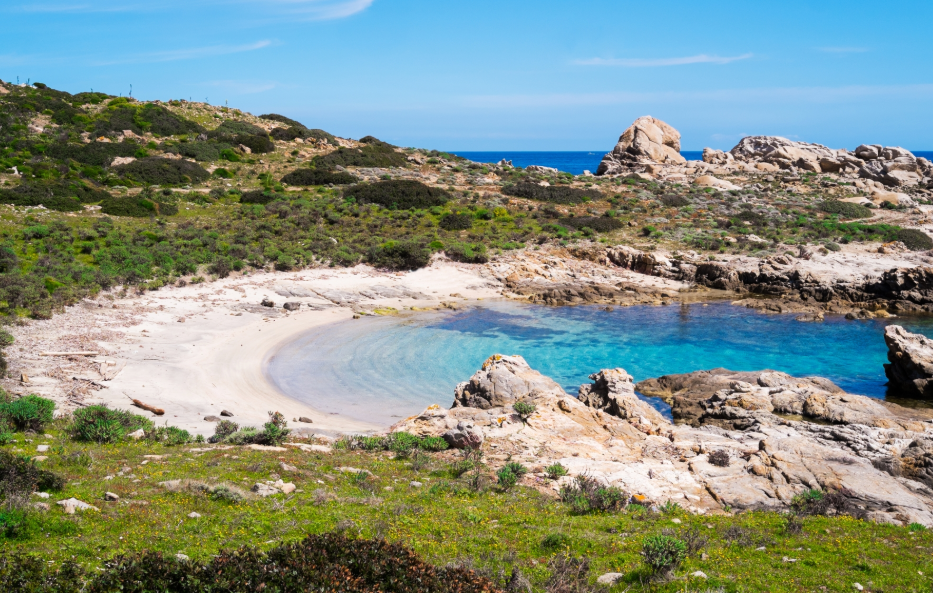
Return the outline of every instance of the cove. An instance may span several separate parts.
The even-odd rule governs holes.
[[[590,374],[604,368],[623,367],[638,381],[662,375],[722,367],[739,371],[772,369],[798,376],[822,376],[830,379],[848,392],[894,401],[902,405],[929,405],[925,402],[888,397],[883,367],[888,353],[883,337],[884,326],[895,322],[912,332],[933,336],[933,318],[902,318],[850,321],[831,315],[822,323],[797,322],[794,315],[769,315],[723,303],[627,307],[606,311],[604,306],[548,307],[505,301],[488,301],[458,312],[420,312],[391,317],[367,317],[316,328],[283,345],[267,362],[266,375],[283,393],[325,412],[386,425],[417,413],[432,403],[450,406],[456,384],[468,379],[492,353],[519,354],[535,369],[557,381],[572,395]],[[669,415],[669,407],[657,398],[645,399]]]

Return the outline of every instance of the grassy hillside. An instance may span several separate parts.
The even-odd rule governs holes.
[[[100,432],[104,425],[88,417],[26,423],[38,431],[12,432],[4,429],[0,448],[0,488],[5,498],[0,512],[1,573],[25,564],[18,554],[42,560],[43,568],[64,583],[68,574],[81,582],[112,577],[114,566],[148,567],[158,560],[159,571],[189,571],[216,560],[218,552],[246,547],[242,553],[281,554],[282,546],[300,543],[309,534],[341,533],[352,540],[378,540],[403,546],[433,565],[468,567],[505,589],[515,569],[537,592],[605,590],[594,579],[608,572],[620,573],[615,591],[852,591],[856,582],[869,591],[925,592],[931,589],[933,534],[919,526],[898,527],[865,522],[849,516],[824,516],[834,512],[831,501],[802,497],[792,513],[748,512],[714,516],[691,516],[673,503],[657,508],[651,501],[603,494],[604,511],[565,493],[562,501],[542,468],[529,467],[517,484],[501,472],[496,476],[483,462],[482,455],[372,438],[340,441],[334,446],[303,450],[295,446],[250,448],[248,445],[190,443],[190,436],[155,428],[143,418],[147,437],[133,441],[122,429]],[[682,561],[667,576],[647,565],[646,545],[665,541]],[[251,491],[256,484],[294,484],[295,491],[262,497]],[[56,502],[74,497],[99,509],[68,513]],[[43,444],[42,461],[25,461]],[[25,475],[43,470],[38,483]],[[315,439],[295,440],[308,449]],[[4,406],[5,422],[16,422]],[[49,499],[30,493],[37,486]]]

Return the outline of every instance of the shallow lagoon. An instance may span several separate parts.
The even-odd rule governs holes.
[[[267,374],[282,392],[324,411],[386,425],[418,412],[433,403],[450,406],[456,383],[467,380],[491,354],[520,354],[535,368],[574,394],[589,374],[604,368],[624,367],[637,381],[661,375],[722,367],[737,370],[777,369],[797,376],[817,375],[831,379],[847,391],[879,398],[886,398],[884,326],[895,322],[914,332],[933,335],[933,318],[850,321],[836,315],[821,323],[796,322],[793,315],[767,315],[722,303],[616,308],[610,312],[601,306],[547,307],[504,301],[487,301],[461,312],[423,312],[391,317],[366,317],[318,328],[283,346],[268,363]],[[650,397],[651,404],[667,413],[665,403]]]

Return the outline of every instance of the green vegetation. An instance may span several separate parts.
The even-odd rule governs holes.
[[[911,251],[921,251],[933,249],[933,239],[924,232],[917,229],[901,229],[896,233],[897,240],[903,242]]]
[[[405,167],[408,163],[407,158],[403,153],[397,152],[393,146],[369,137],[360,140],[362,141],[369,139],[362,148],[351,148],[341,147],[326,155],[315,157],[312,161],[317,168],[326,169],[332,169],[337,166],[376,167]]]
[[[502,194],[534,200],[559,204],[578,204],[603,198],[602,194],[595,190],[586,190],[562,186],[543,186],[531,183],[523,182],[514,185],[503,187]]]
[[[411,180],[388,180],[369,184],[359,184],[347,188],[343,194],[348,198],[352,198],[362,204],[377,204],[385,208],[406,210],[411,209],[425,209],[446,204],[452,198],[448,192],[439,188],[428,186],[420,182]]]
[[[328,185],[328,184],[343,185],[355,183],[359,179],[348,173],[305,168],[301,168],[289,173],[282,177],[281,181],[290,185],[305,186]]]
[[[838,214],[843,217],[852,219],[869,218],[872,216],[872,211],[865,206],[858,204],[839,201],[841,200],[826,200],[820,204],[820,209],[825,212],[833,214]]]
[[[75,424],[88,425],[88,418],[46,423],[43,434],[18,432],[0,448],[0,576],[11,590],[62,591],[227,591],[270,590],[326,588],[339,576],[342,591],[466,591],[479,582],[491,593],[527,579],[535,592],[596,591],[595,578],[609,571],[623,575],[609,591],[668,593],[711,590],[759,592],[850,591],[855,581],[882,591],[929,591],[933,532],[918,526],[881,525],[855,518],[859,510],[841,493],[808,492],[794,502],[792,513],[752,512],[707,516],[689,514],[675,504],[660,505],[578,476],[571,489],[591,500],[582,505],[570,497],[554,498],[525,465],[510,460],[493,470],[476,451],[465,454],[428,445],[432,441],[405,433],[384,437],[352,437],[338,442],[331,452],[265,451],[198,444],[195,452],[165,439],[74,440]],[[297,491],[264,498],[249,492],[251,485],[279,479],[297,485]],[[68,515],[55,502],[73,497],[100,508]],[[47,460],[36,463],[25,456],[38,442],[51,445]],[[51,492],[48,511],[33,505],[35,491]],[[91,414],[121,422],[140,417],[126,412],[99,413]],[[236,433],[236,426],[218,424],[218,432]],[[105,500],[105,491],[119,495],[118,501]],[[707,580],[689,576],[697,570],[707,574]],[[44,582],[50,589],[23,589]],[[555,478],[566,472],[547,468]]]
[[[105,214],[116,216],[136,217],[165,216],[170,216],[178,213],[178,209],[176,205],[157,201],[141,197],[108,197],[101,202],[101,211]]]
[[[185,160],[156,157],[148,157],[123,165],[112,167],[121,177],[139,183],[169,186],[177,186],[203,182],[209,178],[210,174],[197,164]]]

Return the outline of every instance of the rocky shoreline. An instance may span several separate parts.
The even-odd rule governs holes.
[[[571,473],[553,484],[554,490],[581,474],[621,488],[641,504],[657,504],[672,500],[696,513],[723,513],[734,509],[787,508],[796,496],[811,489],[837,493],[858,516],[896,524],[920,523],[933,527],[933,410],[917,410],[846,392],[824,378],[797,378],[776,371],[736,372],[720,369],[650,379],[635,385],[623,368],[604,369],[590,376],[593,383],[581,385],[577,397],[567,394],[554,381],[532,369],[520,356],[494,355],[468,381],[457,386],[450,410],[436,405],[391,427],[390,431],[404,430],[422,435],[443,436],[454,448],[483,448],[494,467],[512,459],[529,465],[540,478],[549,464],[560,463]],[[637,395],[635,390],[670,401],[676,424],[669,421]],[[901,348],[891,347],[895,353],[919,338],[900,329]],[[533,406],[534,412],[523,418],[513,407],[520,402]],[[914,367],[929,361],[912,360]]]

